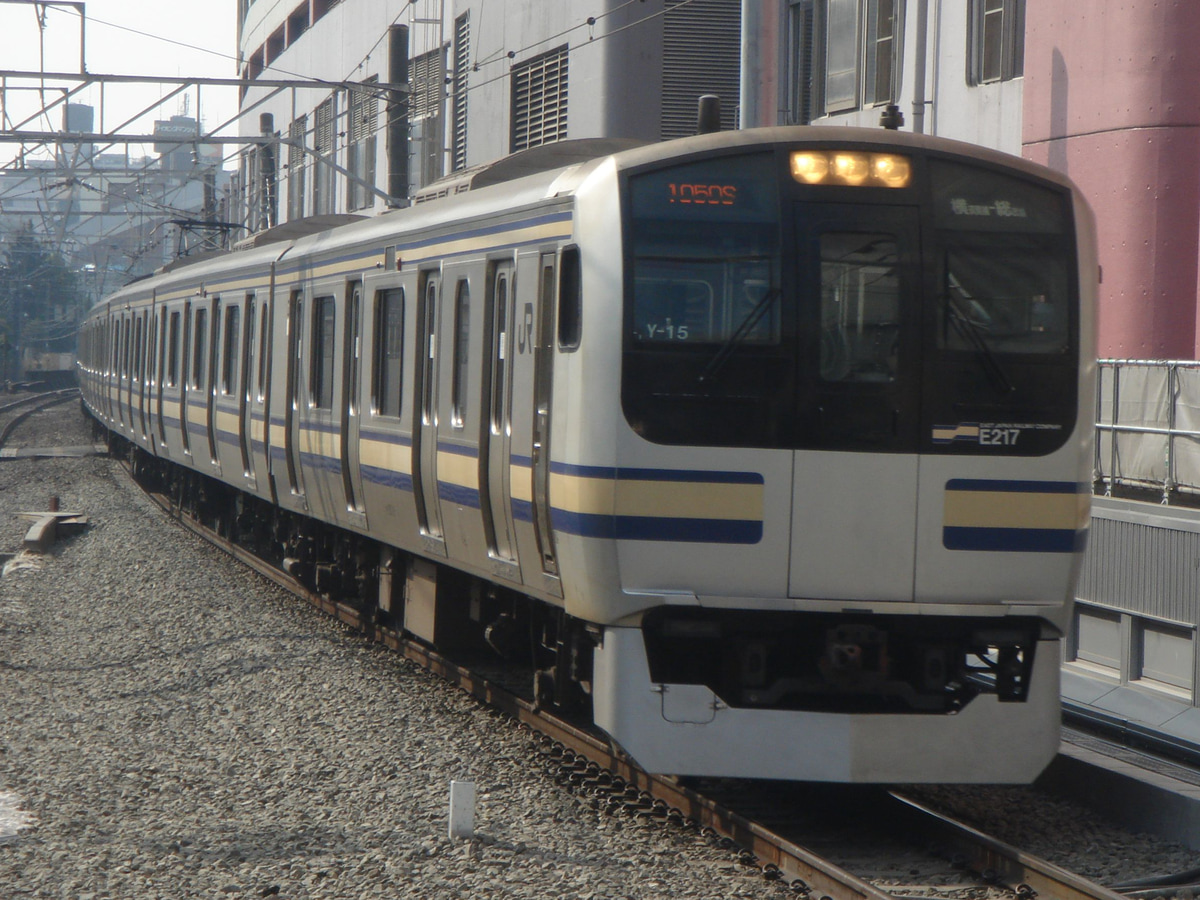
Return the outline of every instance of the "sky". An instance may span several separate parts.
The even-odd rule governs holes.
[[[180,77],[236,77],[236,0],[86,0],[83,58],[88,73]],[[80,72],[81,18],[75,6],[58,7],[22,0],[0,0],[0,70],[27,72]],[[109,84],[103,90],[103,127],[111,131],[172,90],[174,86]],[[237,114],[236,88],[202,87],[198,98],[194,87],[187,92],[187,115],[195,116],[198,102],[205,129],[213,128]],[[40,109],[42,85],[38,80],[18,81],[10,78],[5,96],[6,129]],[[120,128],[124,132],[151,133],[154,120],[185,113],[183,94],[172,98],[138,122]],[[95,127],[100,130],[101,91],[94,86],[74,99],[97,107]],[[24,127],[55,131],[63,126],[61,112],[54,112],[49,121],[33,122]],[[48,103],[62,93],[50,89],[44,94]],[[69,82],[47,82],[46,87],[74,86]],[[44,7],[44,27],[39,25],[38,7]],[[13,90],[16,84],[32,90]],[[236,127],[224,130],[235,134]]]

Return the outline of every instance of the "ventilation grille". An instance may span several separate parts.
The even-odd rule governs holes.
[[[410,77],[411,81],[410,114],[413,120],[441,115],[445,72],[445,50],[440,48],[415,57],[412,62]]]
[[[453,169],[457,171],[465,168],[467,164],[467,120],[468,82],[470,62],[470,47],[469,14],[465,14],[456,19],[454,40],[453,123]]]
[[[512,152],[518,151],[562,140],[567,137],[568,73],[568,49],[564,46],[535,58],[529,62],[513,68],[513,113]]]
[[[664,21],[662,116],[662,138],[666,140],[696,134],[698,97],[705,94],[716,94],[722,99],[721,125],[725,129],[736,128],[740,85],[741,0],[667,0]]]

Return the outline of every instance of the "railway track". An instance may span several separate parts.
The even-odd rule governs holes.
[[[380,642],[528,727],[538,735],[540,754],[557,781],[588,796],[593,806],[706,830],[739,854],[740,862],[760,868],[765,878],[786,880],[799,895],[826,900],[874,900],[1005,897],[1029,900],[1119,900],[1120,894],[954,820],[897,791],[887,792],[750,782],[688,781],[647,774],[601,734],[547,712],[497,677],[439,653],[362,614],[358,609],[312,592],[296,580],[179,510],[166,495],[150,493],[151,500],[185,527],[288,591],[376,642]],[[910,861],[906,872],[882,872],[870,864],[855,864],[856,851],[840,845],[831,851],[815,847],[852,839],[871,844],[877,858],[880,841],[894,843],[896,854]],[[913,884],[913,878],[940,871],[935,884]],[[831,810],[851,794],[860,798],[834,815]],[[945,871],[959,872],[955,883],[945,881]]]
[[[78,388],[63,389],[26,395],[17,399],[0,404],[0,454],[4,453],[7,444],[12,434],[19,425],[33,414],[54,405],[78,398],[79,394]]]

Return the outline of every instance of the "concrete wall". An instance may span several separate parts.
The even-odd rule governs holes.
[[[1025,156],[1066,172],[1084,189],[1097,214],[1102,269],[1099,352],[1102,357],[1193,359],[1197,354],[1196,312],[1200,217],[1200,5],[1186,0],[1148,4],[1121,2],[1082,4],[1061,0],[1028,3],[1026,39],[1026,81],[1023,140]]]

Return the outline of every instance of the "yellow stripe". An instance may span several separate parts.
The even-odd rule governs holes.
[[[513,500],[520,501],[532,502],[532,468],[527,465],[511,464],[509,474],[511,496]]]
[[[1088,500],[1087,495],[973,491],[947,491],[945,496],[944,525],[951,527],[1078,529],[1086,523]]]
[[[411,475],[412,448],[387,442],[365,439],[360,442],[360,457],[362,464],[384,470]]]
[[[437,480],[477,490],[479,486],[478,471],[478,463],[477,458],[439,451],[437,455]]]
[[[507,231],[478,236],[453,239],[437,244],[403,250],[404,256],[415,259],[423,259],[484,250],[510,243],[560,238],[570,233],[566,222],[552,222]]]
[[[713,520],[762,520],[764,499],[764,485],[754,484],[621,480],[569,475],[556,473],[551,476],[551,491],[554,507],[581,514],[708,519]]]

